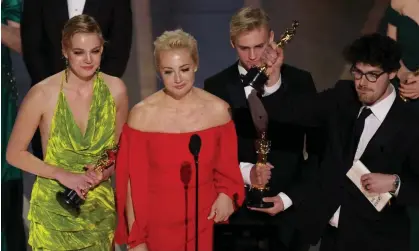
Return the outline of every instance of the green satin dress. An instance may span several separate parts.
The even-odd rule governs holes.
[[[412,72],[414,72],[419,69],[419,24],[409,17],[401,15],[396,11],[389,6],[386,12],[386,17],[387,21],[397,27],[397,42],[401,45],[402,51],[402,60],[406,67]],[[411,220],[411,251],[419,251],[419,209],[412,207],[408,209]],[[409,103],[417,112],[417,116],[419,116],[419,99],[414,100],[410,100]],[[399,86],[399,80],[396,78],[393,84],[397,87]],[[401,186],[403,186],[403,182],[402,180]]]
[[[10,54],[10,49],[6,46],[2,44],[1,47],[1,174],[2,190],[2,196],[8,193],[7,198],[17,195],[9,189],[14,189],[15,184],[22,183],[22,171],[8,164],[5,159],[7,145],[17,114],[17,92],[16,81],[14,76]],[[21,10],[21,1],[17,0],[3,0],[1,4],[1,23],[6,25],[9,20],[20,24]],[[5,233],[3,227],[4,227],[2,222],[1,241],[1,251],[8,251],[5,234],[16,234],[14,233]],[[15,210],[22,211],[22,208],[15,208],[21,206],[21,203],[13,205],[2,205],[2,210],[8,211],[11,210]],[[15,225],[20,224],[22,230],[24,229],[22,219],[16,219]],[[16,236],[16,241],[20,241],[26,237],[23,236]],[[11,201],[5,201],[3,196],[2,198],[2,203],[8,203]],[[7,185],[8,181],[11,185]]]
[[[37,177],[33,187],[29,213],[30,229],[29,243],[34,250],[83,250],[88,251],[92,250],[103,251],[110,250],[112,246],[116,221],[114,194],[110,179],[101,183],[99,186],[88,192],[86,201],[81,207],[81,212],[78,217],[74,217],[58,204],[56,197],[56,193],[65,189],[55,180]],[[46,163],[77,173],[84,173],[83,169],[87,164],[96,162],[105,149],[113,148],[115,140],[116,107],[112,96],[102,77],[99,73],[94,82],[92,103],[90,109],[87,128],[84,136],[76,123],[65,96],[61,88],[52,121],[45,159]]]
[[[9,165],[5,160],[5,156],[7,145],[15,120],[17,113],[17,93],[16,80],[13,73],[12,65],[9,48],[2,44],[1,47],[1,110],[1,135],[1,165],[2,172],[1,181],[4,181],[18,179],[22,179],[22,174],[21,170]],[[20,14],[21,8],[20,1],[14,0],[5,0],[2,2],[1,17],[2,24],[6,24],[8,20],[20,23]]]
[[[402,60],[407,69],[409,69],[412,73],[419,69],[419,24],[414,21],[414,20],[407,16],[401,15],[395,10],[389,6],[386,12],[385,19],[391,24],[397,27],[397,40],[400,45],[402,49]],[[418,113],[417,113],[419,117],[419,99],[414,100],[410,100],[410,105],[412,105]],[[399,81],[397,78],[394,83],[397,88],[399,85]]]

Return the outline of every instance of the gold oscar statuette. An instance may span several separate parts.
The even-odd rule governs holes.
[[[250,187],[247,195],[248,199],[247,205],[250,207],[261,208],[268,208],[273,206],[273,202],[263,202],[263,198],[268,196],[267,192],[269,191],[269,187],[265,185],[255,184]],[[256,151],[258,159],[256,165],[265,165],[269,162],[267,162],[268,153],[270,152],[271,142],[267,138],[267,132],[261,132],[259,138],[255,142]]]
[[[56,197],[57,200],[60,204],[63,207],[73,215],[77,217],[80,213],[80,207],[83,201],[78,195],[76,191],[68,188],[64,188],[66,189],[62,192],[57,192]],[[117,154],[118,150],[118,146],[117,145],[105,150],[104,150],[102,154],[96,163],[94,169],[97,173],[101,173],[108,168],[115,164]],[[89,191],[83,191],[85,194]]]
[[[267,65],[265,64],[260,67],[252,67],[248,72],[245,77],[244,76],[243,82],[245,85],[249,85],[256,89],[257,92],[263,95],[264,89],[263,87],[267,80],[268,80],[269,76],[267,73]],[[287,28],[283,34],[281,36],[277,44],[278,47],[283,48],[292,40],[296,33],[296,30],[299,25],[299,21],[293,21],[291,28]]]

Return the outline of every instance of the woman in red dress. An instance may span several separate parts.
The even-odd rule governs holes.
[[[240,172],[237,154],[237,142],[234,124],[231,119],[228,104],[203,90],[193,86],[198,63],[197,42],[192,36],[180,30],[176,30],[163,33],[154,43],[156,65],[164,83],[164,88],[138,104],[131,110],[127,124],[123,128],[116,169],[116,185],[118,220],[116,239],[117,243],[127,243],[131,250],[168,251],[195,250],[195,161],[188,147],[192,134],[198,134],[202,141],[199,157],[198,200],[198,243],[200,251],[212,251],[213,224],[220,222],[226,222],[236,207],[243,202],[244,184]]]

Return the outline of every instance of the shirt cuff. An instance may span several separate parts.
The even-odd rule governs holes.
[[[401,185],[401,181],[400,179],[399,184],[394,194],[396,198],[398,196],[400,189]]]
[[[292,201],[285,193],[282,192],[277,195],[281,198],[281,199],[283,203],[284,207],[284,210],[288,209],[291,205],[292,207],[293,202]]]
[[[254,164],[246,162],[240,162],[240,168],[243,179],[245,184],[247,185],[251,185],[250,174],[251,170],[254,165]]]

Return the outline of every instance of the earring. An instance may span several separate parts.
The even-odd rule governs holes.
[[[69,68],[69,63],[67,58],[65,58],[65,75],[66,83],[68,83]]]

